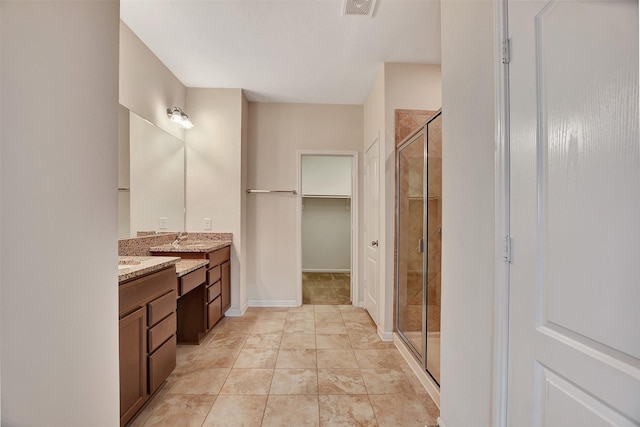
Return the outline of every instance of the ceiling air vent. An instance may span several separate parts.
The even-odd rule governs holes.
[[[370,16],[372,16],[374,11],[375,7],[376,0],[344,0],[344,4],[343,13],[345,15]]]

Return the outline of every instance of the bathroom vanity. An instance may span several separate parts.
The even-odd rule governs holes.
[[[231,284],[230,251],[231,241],[227,240],[221,241],[205,240],[201,241],[185,241],[175,245],[168,244],[149,248],[152,254],[160,256],[178,256],[184,260],[208,260],[207,269],[197,270],[179,278],[178,287],[179,297],[177,306],[178,328],[177,338],[179,342],[197,344],[222,317],[231,304]]]
[[[123,427],[148,400],[175,368],[176,363],[176,267],[177,257],[120,257],[119,270],[119,337],[120,383],[120,423]]]

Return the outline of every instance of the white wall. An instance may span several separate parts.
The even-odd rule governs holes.
[[[0,96],[2,100],[1,159],[1,299],[2,426],[114,426],[119,424],[118,347],[117,231],[118,45],[119,6],[117,1],[70,2],[1,2],[1,69]]]
[[[351,198],[316,198],[304,197],[303,202],[303,208],[301,220],[302,236],[302,271],[318,272],[348,272],[351,267]]]
[[[351,172],[352,161],[351,157],[347,156],[302,155],[301,164],[301,192],[303,196],[351,196],[352,188],[352,170]]]
[[[472,425],[490,426],[491,394],[493,293],[494,283],[494,182],[494,122],[494,64],[499,64],[494,57],[494,27],[493,2],[479,1],[444,0],[441,7],[442,20],[443,148],[443,233],[442,260],[441,391],[441,417],[447,427],[464,427]]]
[[[352,150],[362,152],[363,106],[259,103],[249,103],[248,187],[254,189],[297,189],[297,150]],[[247,290],[250,304],[292,305],[296,303],[297,293],[296,261],[297,221],[296,212],[297,198],[289,194],[249,194],[247,200],[247,228],[249,245],[247,256],[248,279]],[[359,179],[361,196],[362,179]],[[359,155],[360,165],[363,158]]]
[[[238,315],[246,308],[246,301],[241,301],[245,280],[240,267],[244,265],[242,241],[243,203],[246,191],[242,186],[243,179],[242,128],[244,97],[241,89],[213,89],[187,88],[187,105],[194,127],[186,133],[186,154],[187,158],[186,175],[187,190],[186,195],[187,231],[205,231],[203,227],[203,218],[212,218],[213,231],[233,232],[234,243],[232,247],[232,305],[229,314]]]
[[[185,108],[186,100],[186,88],[175,76],[147,47],[124,22],[120,21],[119,84],[119,100],[120,104],[181,140],[185,139],[185,131],[181,129],[167,117],[166,109],[175,106],[182,108],[193,119],[189,110]]]

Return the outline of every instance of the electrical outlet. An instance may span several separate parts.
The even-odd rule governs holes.
[[[159,220],[159,229],[162,230],[166,230],[168,227],[168,218],[164,217],[160,217]]]
[[[212,218],[203,218],[203,229],[206,230],[211,230],[212,228]]]

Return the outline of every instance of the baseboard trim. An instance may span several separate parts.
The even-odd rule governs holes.
[[[231,308],[225,313],[225,316],[230,317],[242,317],[245,313],[248,307],[248,304],[244,304],[243,307],[239,309]]]
[[[377,330],[377,332],[382,341],[390,342],[394,340],[393,333],[394,332],[384,332],[378,325]]]
[[[440,392],[439,387],[413,356],[400,337],[395,333],[393,333],[393,342],[411,369],[432,399],[436,405],[440,408]]]
[[[349,273],[352,271],[349,269],[302,269],[303,274],[304,273]]]
[[[439,416],[437,419],[437,423],[439,427],[446,427],[443,421]]]
[[[298,307],[297,300],[248,300],[248,307]]]

